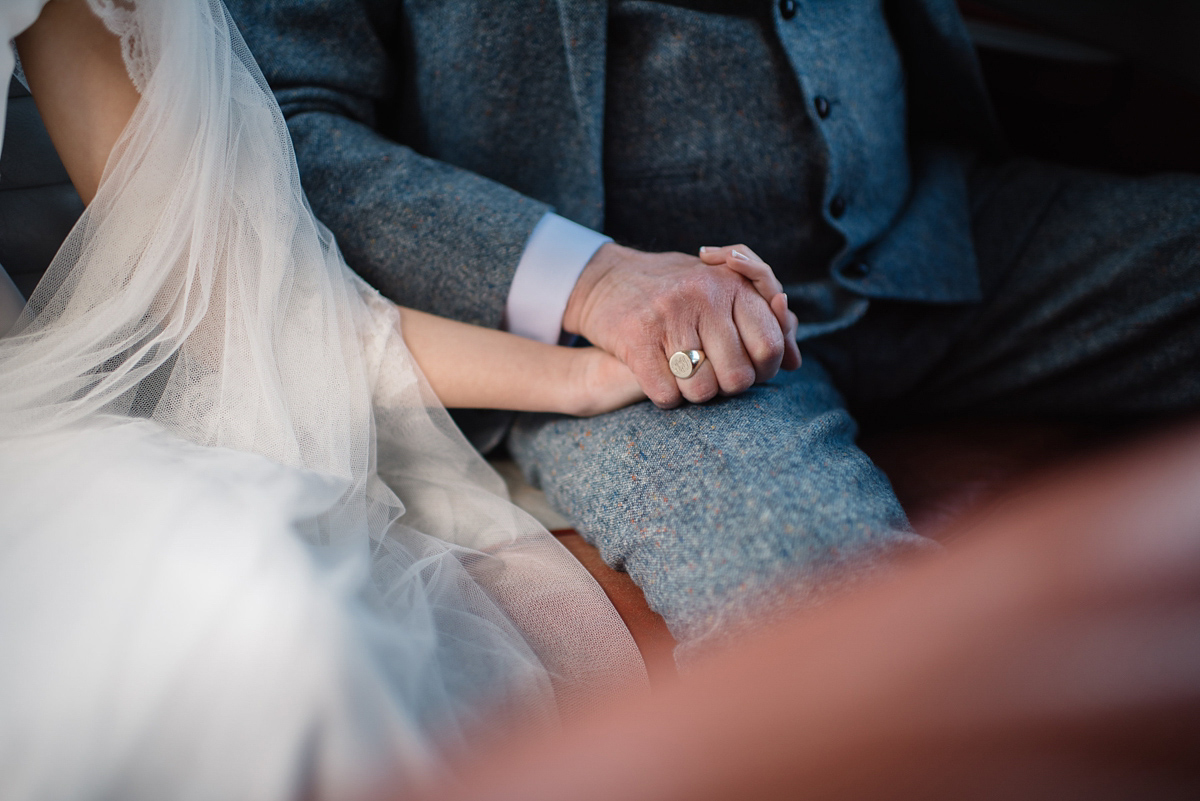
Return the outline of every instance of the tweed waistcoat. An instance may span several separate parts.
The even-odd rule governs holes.
[[[655,2],[647,0],[613,0],[609,17],[604,147],[605,231],[621,242],[645,250],[694,252],[700,245],[746,242],[771,264],[785,284],[828,276],[828,265],[843,243],[820,213],[827,170],[826,153],[791,68],[771,24],[769,3]]]

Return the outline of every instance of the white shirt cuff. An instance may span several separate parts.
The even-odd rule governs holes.
[[[610,238],[553,213],[546,213],[531,233],[519,262],[507,297],[504,328],[512,333],[549,344],[558,344],[562,331],[562,320],[571,292],[584,268],[598,249],[607,242],[612,242]]]

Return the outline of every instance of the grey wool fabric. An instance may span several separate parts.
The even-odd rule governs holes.
[[[440,0],[232,0],[228,5],[287,116],[304,185],[315,213],[333,230],[350,266],[397,303],[496,328],[524,243],[548,209],[642,249],[694,252],[699,246],[746,242],[775,265],[798,316],[805,366],[739,396],[663,412],[646,402],[590,420],[531,414],[462,416],[482,444],[503,437],[526,473],[612,564],[629,572],[690,654],[719,641],[750,616],[814,602],[888,564],[895,555],[933,546],[913,533],[885,477],[856,446],[856,415],[884,411],[900,420],[969,412],[1112,417],[1173,413],[1197,407],[1200,273],[1200,181],[1193,177],[1117,178],[1004,157],[970,42],[952,0],[797,0],[793,3],[623,0]]]

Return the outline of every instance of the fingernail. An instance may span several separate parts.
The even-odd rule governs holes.
[[[733,258],[743,261],[748,261],[750,260],[746,255],[735,249],[731,251]]]
[[[701,246],[699,250],[700,253],[703,254],[707,252],[711,249],[713,249],[708,246]]]

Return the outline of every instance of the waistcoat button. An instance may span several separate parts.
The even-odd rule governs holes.
[[[839,219],[845,214],[847,207],[847,203],[843,196],[837,195],[831,200],[829,209],[831,216],[835,219]]]
[[[871,273],[871,265],[865,262],[859,261],[848,263],[844,268],[842,273],[847,277],[853,279],[864,279]]]
[[[822,119],[828,118],[831,112],[831,106],[827,98],[823,96],[817,96],[814,100],[814,105],[818,116]]]
[[[795,0],[780,0],[779,5],[780,12],[783,19],[788,20],[792,19],[796,15],[797,9]]]

